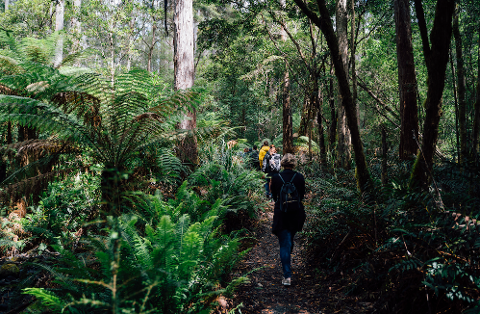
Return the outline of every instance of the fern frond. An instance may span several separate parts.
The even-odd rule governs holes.
[[[55,308],[53,309],[59,310],[63,309],[67,303],[55,294],[42,288],[26,288],[22,290],[24,294],[32,295],[39,299],[42,304],[50,308]]]

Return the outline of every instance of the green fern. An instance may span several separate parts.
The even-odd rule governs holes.
[[[225,289],[217,289],[219,281],[231,268],[242,255],[238,253],[240,241],[227,237],[218,237],[215,230],[218,206],[201,220],[191,223],[189,215],[182,215],[176,219],[169,215],[163,215],[155,225],[145,224],[143,235],[136,227],[140,220],[135,216],[123,215],[117,218],[108,217],[109,228],[107,237],[93,237],[85,239],[83,243],[96,251],[95,256],[88,257],[73,253],[59,245],[54,246],[60,254],[60,264],[55,268],[45,265],[41,267],[52,273],[59,287],[54,290],[26,289],[25,293],[37,296],[44,307],[57,311],[61,310],[73,313],[98,313],[115,308],[129,310],[134,312],[157,311],[164,313],[200,313],[208,310],[212,306],[211,302],[219,293],[230,293],[238,284],[245,282],[246,278],[239,278],[228,284]],[[172,212],[176,210],[167,206]]]

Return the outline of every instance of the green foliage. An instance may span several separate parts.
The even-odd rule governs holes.
[[[94,253],[80,254],[73,253],[61,244],[53,246],[61,255],[56,267],[42,266],[55,276],[58,289],[26,288],[25,293],[36,296],[40,301],[43,308],[70,313],[102,313],[106,310],[116,313],[149,313],[153,311],[164,313],[209,313],[215,299],[220,294],[230,294],[235,286],[245,281],[243,277],[237,278],[229,283],[221,281],[241,256],[238,252],[240,240],[225,236],[219,236],[215,230],[218,208],[212,208],[204,217],[193,223],[187,214],[178,215],[178,210],[157,199],[151,201],[157,204],[152,210],[160,218],[144,225],[141,233],[138,228],[138,217],[123,215],[117,218],[108,217],[108,227],[104,236],[91,236],[82,240],[81,245]],[[226,288],[218,288],[220,283]]]
[[[219,215],[222,219],[227,232],[249,227],[249,221],[256,217],[262,183],[260,173],[246,169],[244,166],[233,161],[233,150],[226,149],[223,153],[228,155],[219,154],[217,159],[204,164],[193,173],[190,176],[178,191],[177,199],[183,203],[188,213],[193,217],[203,217],[207,212],[206,210],[211,206],[221,206],[222,211],[219,211]],[[190,186],[199,194],[191,192],[186,188]]]
[[[31,233],[28,242],[44,241],[47,243],[54,243],[58,238],[62,239],[63,243],[71,245],[76,241],[75,233],[90,219],[95,216],[99,209],[98,204],[99,195],[98,190],[100,182],[100,178],[91,174],[84,174],[78,173],[67,177],[63,180],[58,180],[51,182],[38,203],[30,208],[26,216],[22,221],[23,227],[25,231]]]
[[[152,96],[155,92],[155,86],[151,85],[150,74],[144,71],[133,71],[120,75],[113,81],[91,73],[81,75],[72,79],[66,78],[59,80],[56,88],[52,88],[49,94],[52,98],[44,97],[40,100],[26,97],[0,95],[0,111],[3,115],[2,121],[11,121],[34,128],[49,135],[49,138],[38,140],[35,148],[44,152],[46,159],[61,155],[75,155],[80,151],[85,153],[96,163],[103,165],[102,179],[101,183],[102,199],[111,209],[120,205],[122,189],[126,189],[123,183],[128,175],[133,173],[149,149],[154,151],[154,163],[157,171],[163,175],[179,175],[176,171],[181,169],[180,165],[168,151],[155,152],[160,147],[171,147],[171,141],[178,135],[174,130],[175,123],[179,120],[181,110],[176,108],[184,108],[193,104],[195,94],[191,92],[178,93],[162,100]],[[19,79],[15,75],[2,81],[6,86]],[[172,170],[167,170],[167,166],[174,166]],[[10,181],[16,177],[11,175]]]

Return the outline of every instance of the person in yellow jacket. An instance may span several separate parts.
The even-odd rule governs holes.
[[[260,149],[259,156],[260,169],[262,169],[263,165],[263,160],[267,152],[269,151],[270,147],[268,141],[264,141],[262,148]]]

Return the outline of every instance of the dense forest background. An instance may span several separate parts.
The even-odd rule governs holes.
[[[252,169],[247,148],[269,141],[283,153],[295,153],[307,181],[307,223],[301,237],[306,249],[303,256],[317,266],[319,277],[342,283],[344,293],[375,304],[364,312],[399,313],[476,313],[480,307],[479,227],[480,33],[480,0],[319,0],[315,1],[143,0],[106,1],[102,0],[0,0],[0,124],[1,238],[0,295],[10,301],[0,303],[0,312],[69,313],[209,313],[219,306],[219,296],[232,298],[237,287],[248,281],[248,274],[232,276],[233,270],[247,252],[264,202],[262,173]],[[228,313],[242,313],[239,305]]]

